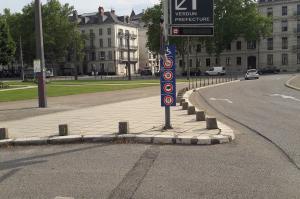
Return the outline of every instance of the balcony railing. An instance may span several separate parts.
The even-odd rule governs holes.
[[[119,49],[124,50],[128,50],[128,45],[121,45],[120,44]],[[129,48],[131,50],[137,50],[138,48],[138,46],[136,45],[130,45]]]
[[[295,51],[300,52],[300,44],[298,45],[294,45],[292,46],[292,50]]]
[[[300,34],[300,27],[296,27],[298,28],[294,28],[294,33]]]

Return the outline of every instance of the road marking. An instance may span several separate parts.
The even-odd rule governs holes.
[[[280,97],[284,99],[288,99],[300,102],[300,99],[296,98],[292,96],[290,96],[279,94],[272,94],[269,96],[274,97]]]
[[[210,98],[211,101],[225,101],[231,104],[233,104],[233,102],[231,100],[227,99],[220,99],[214,98]]]

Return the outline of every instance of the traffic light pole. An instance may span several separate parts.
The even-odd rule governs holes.
[[[38,78],[38,87],[39,107],[41,108],[46,108],[47,106],[46,92],[45,83],[45,63],[44,54],[43,35],[42,23],[41,10],[41,5],[40,0],[35,0],[35,22],[36,42],[36,58],[40,60],[40,66],[41,64],[40,70],[37,74]]]

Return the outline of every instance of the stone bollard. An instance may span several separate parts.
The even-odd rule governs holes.
[[[206,128],[210,130],[214,129],[218,129],[217,120],[216,118],[208,117],[206,119]]]
[[[183,102],[182,105],[182,110],[188,110],[188,102]]]
[[[68,126],[67,124],[62,124],[60,125],[59,126],[59,136],[65,136],[69,135]]]
[[[205,112],[203,111],[197,111],[196,114],[196,121],[205,121],[206,119]]]
[[[0,140],[8,139],[8,129],[6,128],[0,128]]]
[[[184,101],[185,103],[185,99],[181,99],[180,101],[180,105],[181,107]]]
[[[123,122],[119,122],[119,134],[128,134],[129,132],[129,122],[127,121],[121,121]]]
[[[193,106],[189,106],[187,112],[188,115],[192,115],[195,114],[195,107]]]

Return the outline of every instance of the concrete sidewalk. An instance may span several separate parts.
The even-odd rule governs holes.
[[[167,131],[162,131],[164,120],[164,108],[160,107],[160,96],[152,97],[104,105],[97,106],[62,112],[27,118],[19,120],[0,123],[0,128],[7,128],[9,132],[9,138],[16,139],[24,139],[29,140],[39,138],[48,138],[58,135],[58,124],[69,124],[70,135],[79,135],[83,138],[93,138],[93,136],[115,136],[118,131],[118,121],[129,121],[131,136],[136,136],[140,137],[153,138],[150,142],[159,143],[174,143],[174,139],[180,139],[177,143],[182,141],[182,139],[189,139],[189,145],[192,139],[201,140],[205,141],[199,143],[210,144],[216,142],[212,140],[218,140],[218,143],[230,142],[234,137],[232,130],[225,125],[219,122],[219,129],[211,130],[206,130],[206,122],[196,122],[196,115],[187,115],[187,111],[183,111],[180,105],[171,109],[172,118],[171,119],[174,129]]]

